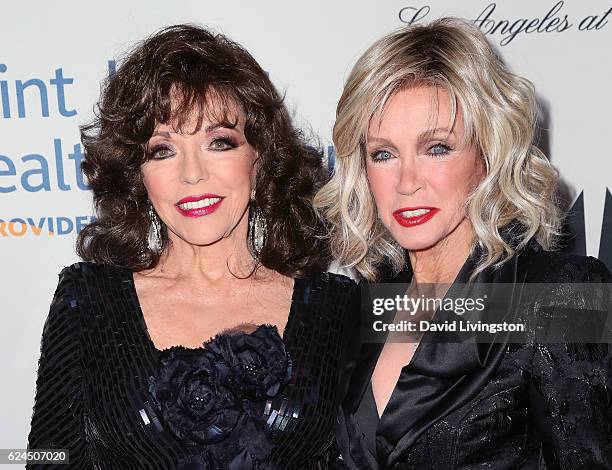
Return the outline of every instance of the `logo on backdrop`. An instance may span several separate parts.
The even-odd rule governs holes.
[[[0,219],[0,237],[4,237],[45,236],[63,236],[78,233],[90,222],[96,219],[94,216],[82,215],[70,216],[38,217],[13,217],[8,220],[4,220]]]
[[[46,152],[24,153],[18,156],[5,154],[0,148],[0,193],[28,192],[32,193],[54,191],[90,190],[79,168],[84,156],[80,143],[66,143],[62,137],[58,136],[51,141]],[[78,112],[72,107],[68,96],[75,79],[66,75],[62,67],[56,68],[51,78],[10,79],[10,70],[6,64],[0,62],[0,121],[9,119],[24,120],[28,118],[74,118]],[[115,60],[108,62],[108,71],[111,75],[115,70]]]
[[[83,155],[80,143],[65,144],[61,137],[55,137],[46,152],[25,153],[21,156],[7,155],[0,150],[0,193],[53,191],[87,190],[90,188],[83,179],[80,167]],[[65,76],[63,68],[57,68],[54,72],[54,76],[47,80],[36,78],[10,80],[5,77],[9,69],[6,64],[0,63],[0,120],[36,118],[71,118],[77,115],[77,111],[71,107],[67,98],[70,87],[74,82],[74,78]]]
[[[572,18],[563,11],[565,2],[562,0],[557,2],[545,13],[541,17],[509,19],[500,17],[496,14],[497,3],[489,3],[481,12],[477,13],[473,21],[485,34],[501,36],[502,38],[499,42],[499,46],[506,46],[520,35],[538,33],[560,33],[570,30],[575,30],[583,32],[596,31],[600,30],[606,26],[612,17],[612,7],[604,11],[590,13],[580,17]],[[432,8],[428,5],[418,7],[407,6],[400,9],[398,15],[401,22],[409,24],[417,23],[429,18]]]
[[[58,137],[53,140],[52,147],[52,155],[45,155],[34,153],[24,155],[19,158],[13,158],[0,154],[0,193],[10,193],[18,191],[35,192],[57,190],[64,191],[77,190],[86,190],[90,189],[84,180],[80,167],[84,156],[80,144],[74,144],[71,151],[64,152],[62,139]]]
[[[75,143],[58,135],[51,140],[45,150],[38,149],[34,152],[23,152],[19,155],[10,155],[0,150],[0,197],[16,196],[20,193],[40,193],[41,196],[48,192],[55,191],[66,192],[91,190],[80,169],[84,156],[80,142]],[[48,118],[54,120],[76,117],[77,113],[71,102],[70,93],[75,80],[66,73],[63,68],[56,68],[51,77],[45,78],[11,79],[11,71],[7,65],[0,62],[0,120],[12,120],[25,121],[29,118]],[[42,237],[53,237],[77,234],[90,222],[96,219],[92,215],[75,214],[31,217],[27,214],[12,214],[0,213],[0,237],[16,238],[29,236]],[[108,61],[108,71],[111,75],[115,70],[115,61]]]
[[[573,204],[567,215],[563,229],[567,236],[563,243],[562,251],[584,255],[586,255],[586,239],[585,216],[583,192],[581,192]],[[604,210],[601,228],[599,252],[597,257],[606,264],[609,270],[612,271],[612,194],[607,187],[605,194]]]

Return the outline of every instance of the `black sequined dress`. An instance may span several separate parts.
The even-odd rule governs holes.
[[[131,271],[88,263],[78,263],[63,270],[43,332],[35,402],[28,445],[30,449],[69,449],[70,464],[56,466],[65,469],[320,469],[342,467],[334,447],[334,422],[339,402],[338,382],[355,300],[356,284],[344,276],[324,273],[313,279],[296,279],[288,321],[282,339],[273,327],[261,326],[253,333],[221,334],[197,349],[175,347],[159,351],[150,339],[138,300]],[[26,468],[40,468],[29,463]]]

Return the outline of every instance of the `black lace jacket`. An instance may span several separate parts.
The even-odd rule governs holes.
[[[68,449],[70,463],[55,468],[88,469],[320,469],[335,466],[334,423],[339,402],[338,389],[339,372],[357,286],[347,277],[325,273],[312,280],[296,279],[288,322],[282,339],[273,327],[262,325],[253,333],[221,334],[197,349],[175,347],[160,351],[155,348],[147,332],[130,271],[86,263],[78,263],[63,270],[43,332],[35,402],[28,445],[30,449]],[[26,468],[39,468],[29,463]]]
[[[364,343],[358,353],[347,363],[346,376],[350,377],[337,428],[337,438],[346,465],[353,469],[434,470],[467,469],[612,469],[612,344],[542,343],[537,342],[480,344],[420,342],[410,363],[402,369],[399,380],[380,419],[369,382],[383,344]],[[513,286],[513,295],[518,299],[524,285],[532,283],[611,283],[612,277],[604,264],[595,258],[546,251],[532,239],[529,244],[498,270],[487,269],[476,278],[476,283],[508,283]],[[566,291],[554,288],[541,294],[551,302],[570,303],[588,314],[589,305],[603,300],[580,297],[569,298]],[[540,320],[542,303],[522,298],[518,313],[522,319],[534,325]],[[456,283],[465,283],[476,264],[476,255],[468,259],[458,275]],[[409,265],[394,281],[406,285],[413,275]],[[595,307],[611,309],[608,285],[606,305]],[[511,239],[512,234],[509,230],[504,236]]]

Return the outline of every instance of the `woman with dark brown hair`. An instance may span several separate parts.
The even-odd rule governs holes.
[[[195,26],[169,26],[139,45],[105,84],[96,121],[81,130],[86,153],[82,168],[93,190],[98,219],[80,232],[77,251],[85,261],[63,269],[43,334],[36,397],[29,441],[29,449],[69,449],[70,468],[121,469],[125,468],[270,469],[329,468],[335,461],[333,426],[338,403],[338,378],[355,284],[345,277],[324,272],[329,258],[311,201],[323,178],[320,156],[306,145],[291,124],[286,108],[265,72],[245,49],[228,39]]]

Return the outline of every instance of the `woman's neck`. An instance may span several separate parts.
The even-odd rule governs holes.
[[[209,245],[194,245],[171,233],[169,246],[162,254],[158,263],[148,274],[177,279],[190,279],[203,282],[217,282],[227,279],[233,279],[246,277],[253,272],[256,264],[247,246],[247,229],[246,224],[241,224],[233,230],[230,236],[221,239]]]
[[[449,284],[453,282],[470,253],[474,237],[473,229],[469,221],[466,217],[450,234],[435,245],[425,250],[413,251],[408,252],[413,273],[413,283],[440,283]]]

